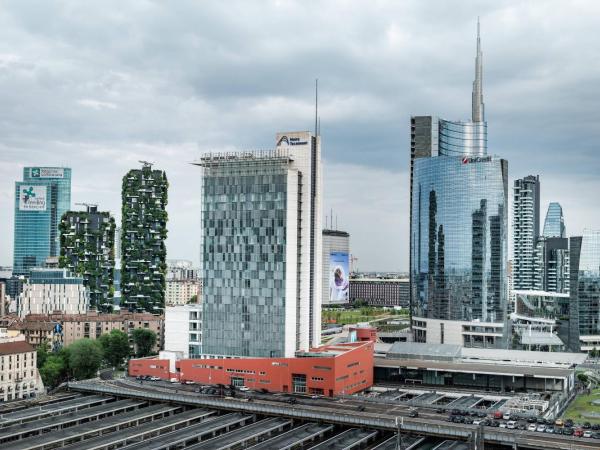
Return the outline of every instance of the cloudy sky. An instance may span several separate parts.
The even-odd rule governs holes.
[[[98,203],[120,218],[120,178],[140,160],[153,161],[157,168],[165,169],[170,180],[168,258],[199,260],[199,170],[188,163],[204,152],[238,149],[272,148],[276,131],[313,129],[314,78],[319,77],[324,169],[324,215],[333,207],[340,228],[351,232],[351,247],[361,270],[408,270],[409,115],[433,114],[450,119],[469,119],[474,65],[476,19],[481,16],[484,61],[484,93],[491,151],[508,159],[511,180],[531,173],[541,175],[543,214],[550,200],[562,203],[569,235],[578,234],[585,228],[600,228],[600,156],[600,3],[595,1],[340,1],[70,1],[56,2],[3,0],[0,13],[0,264],[12,265],[13,207],[14,185],[26,165],[65,165],[73,168],[72,202]]]

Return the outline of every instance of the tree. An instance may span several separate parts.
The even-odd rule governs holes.
[[[193,304],[198,303],[197,298],[198,300],[198,296],[197,295],[193,295],[188,301],[187,304]]]
[[[97,341],[85,338],[73,342],[68,348],[68,365],[74,378],[80,380],[94,377],[101,365],[103,357],[102,345]]]
[[[586,384],[588,383],[588,377],[585,373],[581,372],[580,371],[577,375],[577,378],[581,383]]]
[[[120,330],[114,329],[110,333],[101,335],[98,340],[102,348],[104,360],[111,366],[116,367],[120,366],[125,358],[127,358],[130,354],[128,335]]]
[[[48,343],[44,340],[41,345],[38,347],[36,351],[37,355],[36,362],[37,360],[37,368],[39,369],[44,366],[45,363],[49,355],[48,350]]]
[[[135,347],[137,357],[144,357],[148,356],[152,354],[152,350],[156,342],[157,337],[156,333],[151,330],[143,328],[133,329],[132,336]]]
[[[66,378],[67,372],[67,365],[61,354],[49,354],[39,372],[45,386],[51,388],[55,387]]]

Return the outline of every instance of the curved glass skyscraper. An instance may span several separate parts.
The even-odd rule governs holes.
[[[560,204],[556,202],[551,202],[548,208],[544,224],[543,232],[543,236],[550,238],[554,237],[565,238],[566,236],[566,230],[562,208]]]
[[[496,347],[501,342],[507,307],[506,265],[508,248],[507,242],[508,174],[507,161],[487,154],[487,125],[485,121],[482,91],[482,57],[478,26],[476,64],[471,121],[450,121],[423,116],[411,118],[411,240],[410,261],[412,326],[416,342],[449,343],[469,346]]]
[[[487,152],[487,122],[470,122],[450,121],[439,119],[439,154],[450,156],[463,156],[467,155],[474,156],[484,156]]]
[[[432,319],[494,322],[504,320],[507,295],[505,282],[507,242],[507,162],[494,156],[483,157],[439,156],[415,161],[412,216],[413,230],[411,251],[413,290],[413,316]]]

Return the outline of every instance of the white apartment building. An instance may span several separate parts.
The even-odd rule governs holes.
[[[48,314],[56,312],[67,314],[87,314],[89,307],[89,295],[81,277],[72,276],[66,269],[36,269],[31,270],[30,278],[23,286],[23,291],[20,295],[17,304],[18,315],[22,318],[30,314]]]
[[[540,223],[540,185],[539,176],[530,175],[514,181],[513,214],[513,254],[512,265],[514,290],[530,290],[534,288],[535,282],[535,261],[534,252],[539,235]]]
[[[44,392],[44,387],[36,365],[36,351],[30,344],[25,341],[25,336],[11,337],[6,335],[6,329],[3,334],[0,331],[0,402],[34,397]]]
[[[170,306],[177,305],[186,305],[195,295],[198,300],[200,296],[200,282],[196,280],[176,279],[166,280],[165,304]]]
[[[170,352],[180,352],[183,358],[191,358],[200,357],[202,345],[202,332],[201,328],[202,320],[202,304],[188,304],[190,305],[167,306],[165,309],[164,336],[164,350]]]

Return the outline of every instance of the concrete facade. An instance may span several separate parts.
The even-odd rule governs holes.
[[[164,339],[164,350],[174,352],[181,352],[184,358],[193,358],[201,356],[202,342],[202,304],[188,304],[190,305],[171,306],[167,306],[165,310]]]
[[[7,401],[34,397],[44,392],[44,387],[37,369],[37,357],[35,349],[25,341],[23,335],[16,339],[0,339],[0,401]]]
[[[23,318],[30,314],[47,314],[57,312],[65,314],[84,314],[88,312],[89,304],[89,295],[81,277],[72,276],[66,269],[36,269],[31,269],[31,277],[23,286],[23,291],[18,298],[17,307],[19,316]]]

